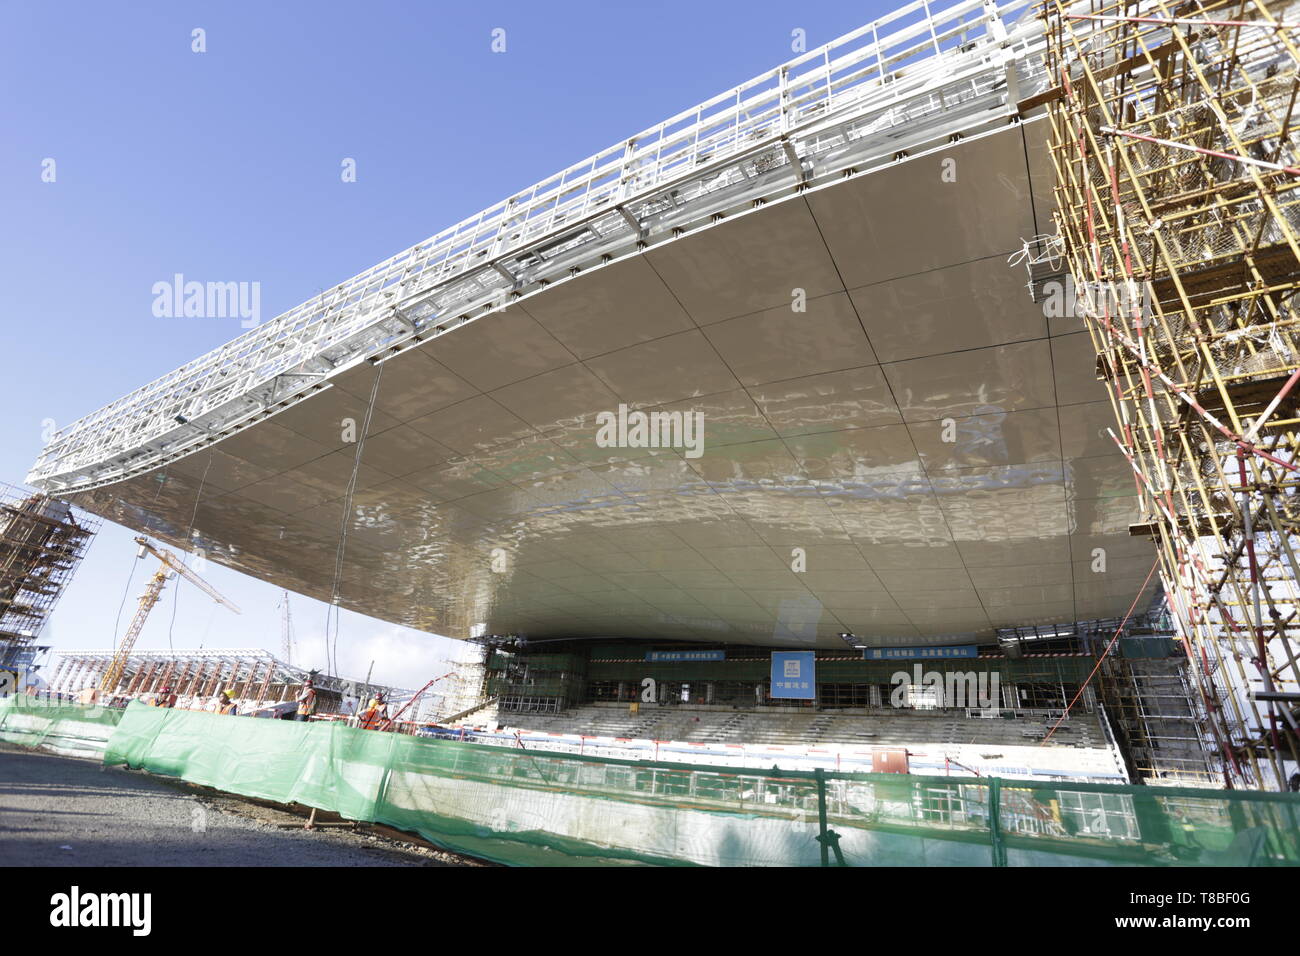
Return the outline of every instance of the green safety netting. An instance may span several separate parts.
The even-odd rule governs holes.
[[[100,707],[86,707],[75,704],[22,695],[0,698],[0,741],[46,750],[70,756],[96,757],[103,756],[107,742],[123,716],[123,710]]]
[[[800,773],[619,761],[363,731],[334,723],[305,724],[160,709],[133,703],[111,741],[105,759],[233,792],[283,802],[295,802],[414,832],[447,847],[505,863],[632,862],[725,865],[817,865],[834,842],[848,865],[1292,865],[1300,863],[1300,797],[1292,795],[880,774]]]
[[[1300,863],[1300,795],[911,775],[790,772],[612,760],[364,731],[335,723],[297,723],[155,708],[132,703],[109,741],[104,762],[136,767],[247,796],[302,804],[409,831],[450,849],[509,864],[591,864],[817,865],[841,854],[846,865],[1295,865]]]

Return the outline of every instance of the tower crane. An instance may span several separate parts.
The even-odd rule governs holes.
[[[282,594],[282,601],[281,605],[282,613],[281,643],[282,659],[286,664],[292,664],[293,647],[295,643],[289,598],[289,592],[285,589]]]
[[[149,553],[162,562],[139,599],[136,612],[110,664],[99,683],[99,690],[105,694],[114,691],[124,672],[130,654],[151,610],[157,603],[168,580],[175,575],[179,575],[189,581],[217,602],[238,614],[241,610],[190,569],[173,553],[165,549],[153,547],[143,536],[134,539],[138,546],[136,560],[142,559]]]

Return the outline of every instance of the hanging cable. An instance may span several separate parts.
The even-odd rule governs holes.
[[[353,467],[345,494],[336,557],[330,604],[327,608],[325,638],[327,665],[332,675],[338,675],[337,650],[340,612],[338,606],[341,579],[344,563],[348,527],[352,517],[352,503],[366,440],[372,419],[384,367],[381,363],[377,367],[361,432],[358,438]],[[333,644],[331,650],[330,627],[331,615],[334,622]]]
[[[1059,719],[1039,744],[1041,746],[1046,744],[1065,719],[1067,719],[1072,708],[1077,702],[1122,633],[1148,584],[1160,563],[1160,556],[1158,555],[1134,599],[1111,640],[1098,658],[1096,665],[1081,686]]]
[[[126,600],[130,592],[131,584],[134,576],[134,572],[138,561],[133,561],[130,566],[128,576],[115,621],[112,642],[112,647],[114,654],[116,654],[121,615],[125,605]]]
[[[192,542],[193,531],[202,494],[206,481],[206,477],[211,466],[216,449],[210,451],[209,457],[201,477],[199,486],[195,496],[194,505],[186,532],[185,545],[186,550],[182,556],[182,563],[188,566],[189,549]],[[168,642],[169,650],[174,652],[173,637],[173,631],[177,613],[181,589],[178,585],[173,592],[173,609],[168,631]]]
[[[121,617],[134,575],[135,567],[137,562],[133,562],[130,567],[122,598],[115,621],[111,646],[115,655],[117,648],[118,632]],[[167,479],[165,468],[163,472],[159,477],[156,490],[150,505],[151,509],[156,504]]]

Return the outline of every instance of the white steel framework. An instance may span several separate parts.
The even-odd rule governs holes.
[[[333,676],[288,664],[262,648],[214,648],[191,650],[133,650],[122,663],[122,669],[111,692],[127,696],[155,692],[168,685],[187,695],[196,693],[199,685],[208,688],[209,695],[224,687],[237,684],[300,685],[310,676],[318,690],[342,694],[356,694],[367,688],[371,691],[382,691],[390,701],[400,702],[410,698],[412,690]],[[71,694],[97,685],[114,661],[115,651],[108,649],[73,649],[52,651],[48,691],[58,694]]]
[[[379,362],[584,270],[682,235],[720,216],[851,174],[863,172],[1015,120],[1017,102],[1044,84],[1042,23],[1029,16],[1009,27],[1030,5],[1027,0],[960,0],[937,10],[926,0],[917,1],[805,54],[582,161],[386,260],[54,434],[28,476],[28,482],[57,495],[89,490],[158,468],[326,389],[332,376],[363,361]]]

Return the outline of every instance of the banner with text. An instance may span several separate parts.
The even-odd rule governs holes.
[[[814,699],[816,695],[815,672],[815,657],[813,652],[772,652],[771,681],[769,696],[773,699]]]

